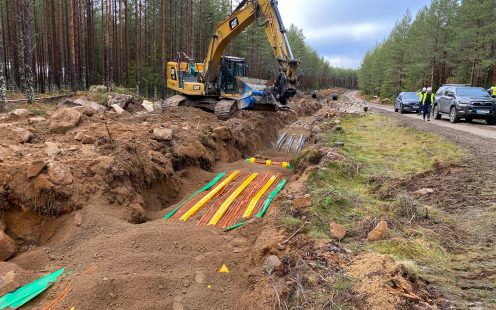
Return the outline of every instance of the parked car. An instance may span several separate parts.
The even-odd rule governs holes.
[[[395,104],[395,112],[405,113],[406,112],[418,112],[420,108],[420,100],[418,96],[415,92],[401,92],[396,99]]]
[[[462,84],[443,84],[438,90],[435,95],[434,103],[434,107],[436,107],[438,102],[440,98],[445,92],[449,87],[457,87],[457,86],[461,87],[465,86],[469,87],[472,85]]]
[[[471,122],[474,119],[484,119],[489,125],[496,125],[496,104],[494,101],[484,88],[467,86],[447,86],[441,94],[433,113],[436,119],[441,119],[443,114],[449,115],[449,122],[456,123],[463,117],[467,122]]]

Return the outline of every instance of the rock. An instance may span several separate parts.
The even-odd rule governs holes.
[[[26,143],[30,141],[32,139],[33,135],[30,131],[23,128],[18,127],[14,127],[11,129],[13,133],[15,141],[19,143]]]
[[[168,141],[172,140],[173,134],[173,133],[172,129],[166,128],[155,128],[153,131],[153,139],[159,141]]]
[[[424,188],[420,189],[414,192],[414,194],[422,196],[428,195],[433,193],[434,191],[434,189],[430,188]]]
[[[162,101],[158,101],[153,104],[154,111],[158,112],[162,112],[163,110],[163,105]]]
[[[82,224],[82,216],[80,212],[76,212],[73,219],[73,222],[76,227],[80,227]]]
[[[205,274],[201,271],[197,271],[195,275],[195,282],[199,284],[201,284],[205,283],[206,279],[206,278]]]
[[[37,117],[32,117],[28,119],[28,123],[30,124],[41,123],[46,121],[46,119],[45,118],[40,116],[35,116]]]
[[[95,143],[95,139],[91,136],[87,135],[84,135],[82,139],[82,144],[93,144]]]
[[[111,93],[108,97],[108,105],[111,106],[115,104],[122,108],[124,110],[131,112],[142,110],[141,106],[138,102],[134,97],[130,95],[120,94]]]
[[[346,234],[346,230],[344,226],[334,222],[332,222],[329,226],[329,231],[331,235],[331,237],[339,241],[340,241],[344,238]]]
[[[39,175],[47,165],[47,164],[45,161],[41,160],[36,160],[38,161],[33,161],[27,170],[27,174],[26,172],[28,178],[33,178]]]
[[[52,157],[61,153],[61,151],[59,148],[59,144],[57,143],[49,142],[45,142],[46,147],[45,150],[46,154],[51,157]]]
[[[106,108],[104,106],[97,103],[93,101],[87,100],[83,98],[79,98],[74,101],[75,103],[80,105],[81,106],[90,108],[99,113],[101,113],[105,112]]]
[[[312,206],[312,202],[311,198],[309,194],[306,194],[306,195],[295,198],[292,202],[292,206],[295,208],[308,208]]]
[[[33,116],[34,114],[30,111],[26,109],[15,109],[9,113],[9,116],[12,118],[17,118]]]
[[[266,258],[264,263],[262,267],[262,270],[269,275],[271,275],[276,269],[282,265],[282,263],[277,256],[273,255],[271,255]]]
[[[221,140],[226,141],[230,140],[231,138],[231,130],[228,128],[224,126],[223,126],[213,129],[213,131],[214,135]]]
[[[313,125],[311,132],[314,133],[321,133],[322,131],[320,127],[321,126],[316,125],[314,127]]]
[[[84,115],[89,116],[87,117],[92,117],[96,112],[95,110],[89,107],[77,106],[79,107],[74,107],[73,109],[79,112]]]
[[[370,242],[377,241],[385,239],[389,236],[389,229],[388,225],[386,221],[382,220],[377,225],[373,230],[368,233],[367,240]]]
[[[58,110],[51,116],[49,128],[51,132],[56,133],[65,133],[71,129],[75,128],[79,123],[81,119],[82,114],[74,109],[67,108],[63,108]]]
[[[133,202],[133,203],[129,204],[126,209],[126,219],[131,223],[136,224],[140,224],[146,222],[147,220],[146,212],[141,204]]]
[[[335,147],[342,147],[346,144],[344,142],[340,141],[336,141],[334,144]]]
[[[78,141],[82,141],[84,136],[85,136],[86,132],[87,131],[82,131],[78,132],[74,138],[74,140]]]
[[[2,230],[0,230],[0,261],[5,261],[10,258],[15,254],[17,249],[15,241],[11,238]]]
[[[126,111],[120,107],[120,106],[116,104],[112,104],[111,107],[112,109],[120,115],[124,113]]]
[[[69,185],[73,183],[73,177],[71,172],[69,168],[64,165],[60,163],[49,163],[48,166],[48,177],[51,182],[57,185],[64,186]]]
[[[154,104],[151,102],[147,100],[144,100],[141,105],[145,110],[149,112],[153,112],[154,110]]]

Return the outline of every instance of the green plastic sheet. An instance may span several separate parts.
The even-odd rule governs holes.
[[[33,299],[44,291],[52,284],[57,281],[57,278],[63,273],[65,269],[63,268],[19,288],[13,292],[9,293],[4,296],[0,298],[0,310],[7,309],[16,309],[22,306],[28,302]]]
[[[261,211],[254,216],[260,218],[263,217],[267,210],[273,200],[282,189],[285,185],[287,182],[286,178],[285,180],[284,178],[278,185],[274,191],[272,191],[266,200],[263,207],[263,208],[260,210]]]
[[[226,173],[224,172],[225,173],[221,173],[214,179],[209,183],[199,190],[194,193],[184,201],[176,208],[166,215],[165,214],[164,219],[169,219],[185,204],[196,196],[202,192],[206,191],[213,187],[218,181],[224,177]]]

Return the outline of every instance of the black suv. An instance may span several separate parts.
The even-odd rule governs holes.
[[[496,125],[496,103],[489,95],[486,90],[480,87],[460,86],[443,86],[443,92],[441,93],[433,112],[436,119],[440,119],[443,113],[449,115],[450,122],[454,123],[458,122],[463,117],[467,122],[471,122],[474,119],[485,119],[488,124],[492,125]]]

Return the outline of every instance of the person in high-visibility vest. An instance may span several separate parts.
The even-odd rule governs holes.
[[[434,95],[430,86],[424,94],[425,95],[423,95],[421,107],[423,112],[423,120],[425,121],[427,116],[427,121],[430,121],[430,116],[432,108],[434,104]]]
[[[418,114],[421,115],[422,115],[422,102],[425,92],[426,94],[427,88],[425,87],[422,88],[424,89],[418,91],[417,94],[419,97],[419,107]]]
[[[496,86],[494,86],[490,89],[492,89],[492,97],[495,98],[496,98]]]

